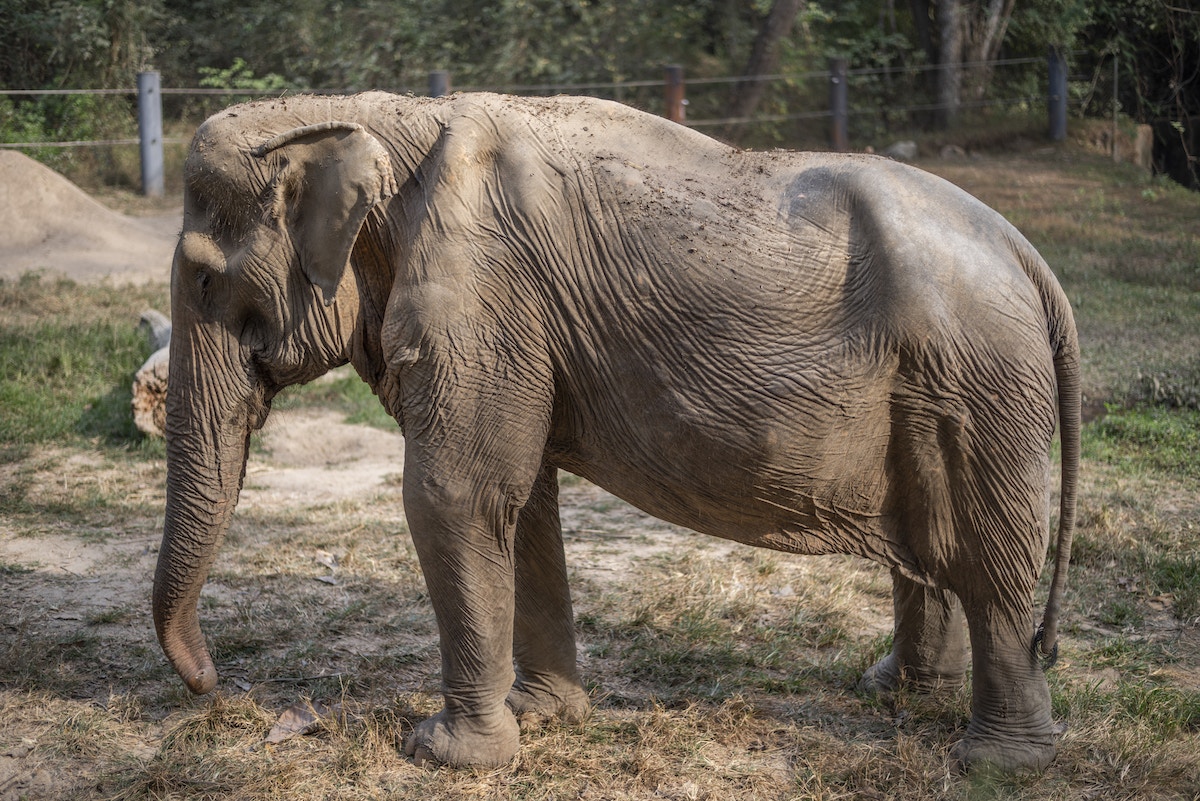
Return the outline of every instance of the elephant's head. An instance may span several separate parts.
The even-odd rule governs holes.
[[[379,203],[397,192],[387,150],[360,125],[338,121],[306,125],[261,105],[213,117],[197,132],[186,164],[184,223],[172,269],[173,338],[171,343],[166,427],[168,471],[164,534],[154,582],[153,614],[159,640],[168,658],[193,692],[212,691],[217,676],[198,623],[197,601],[241,490],[250,433],[264,423],[272,397],[281,387],[309,380],[344,362],[357,311],[355,282],[346,268],[364,220]]]

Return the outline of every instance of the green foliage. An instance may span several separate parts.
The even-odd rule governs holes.
[[[103,89],[132,87],[138,71],[150,65],[153,53],[150,43],[163,16],[158,0],[84,0],[75,3],[58,0],[0,0],[0,88],[36,90],[67,88]],[[0,96],[0,141],[13,143],[126,139],[136,136],[136,115],[132,97],[84,95],[56,96],[39,95],[14,97]],[[123,154],[107,148],[35,148],[23,152],[78,181],[125,185],[133,181]]]
[[[1120,0],[1095,6],[1088,34],[1092,41],[1107,43],[1107,51],[1119,54],[1122,74],[1119,84],[1122,106],[1142,119],[1200,113],[1200,77],[1196,74],[1200,63],[1200,15],[1193,8],[1160,0]]]
[[[135,72],[150,63],[153,53],[150,41],[163,16],[159,0],[77,0],[73,2],[58,0],[0,0],[0,69],[0,86],[24,89],[60,88],[110,88],[130,85]]]
[[[853,75],[850,79],[849,91],[853,93],[853,103],[856,110],[876,110],[874,114],[855,114],[852,118],[851,138],[857,141],[873,141],[893,130],[907,130],[927,123],[927,114],[909,112],[906,108],[925,105],[933,101],[931,74],[913,69],[925,63],[927,57],[912,35],[911,24],[904,30],[897,26],[905,18],[898,18],[882,24],[877,4],[870,2],[838,4],[835,12],[827,12],[814,20],[817,40],[823,42],[827,57],[846,58],[852,70],[866,73]]]
[[[449,53],[457,63],[480,63],[478,78],[492,83],[546,81],[624,80],[657,74],[663,63],[693,63],[697,50],[704,50],[702,24],[705,12],[704,4],[673,2],[646,3],[630,2],[592,3],[580,2],[562,3],[549,0],[507,0],[497,3],[480,3],[478,15],[459,15],[461,27],[448,41],[477,45],[491,57],[480,60],[463,51]]]
[[[689,120],[726,118],[737,84],[702,84],[703,78],[737,76],[745,70],[757,36],[774,4],[768,0],[637,1],[541,0],[408,0],[402,4],[386,0],[298,0],[285,4],[255,0],[82,0],[0,0],[0,18],[11,18],[15,24],[0,27],[0,86],[35,88],[54,86],[129,87],[138,68],[160,69],[166,86],[200,86],[275,95],[285,91],[384,89],[425,93],[430,70],[449,70],[453,88],[547,87],[545,91],[600,94],[646,109],[661,109],[661,87],[588,88],[587,84],[656,80],[667,63],[682,65],[689,80]],[[851,90],[855,113],[852,139],[865,142],[930,126],[937,74],[922,68],[935,59],[938,4],[856,0],[845,3],[805,3],[779,49],[777,71],[790,78],[770,82],[756,112],[766,118],[741,138],[762,145],[814,145],[825,140],[825,120],[805,117],[827,108],[827,85],[808,76],[825,69],[829,56],[848,57],[855,72]],[[1083,0],[1037,0],[1017,5],[1008,24],[1003,56],[1043,56],[1051,42],[1070,50],[1080,35],[1099,24]],[[1044,91],[1041,65],[971,71],[967,101],[1024,98]],[[29,124],[13,124],[10,137],[58,131],[57,139],[85,139],[83,133],[54,125],[49,112],[39,108]],[[175,98],[167,116],[204,117],[227,99]],[[914,14],[924,8],[934,39],[922,41]]]
[[[0,96],[0,143],[27,143],[53,141],[51,135],[46,132],[46,119],[41,105],[35,102],[15,102],[4,96]],[[42,147],[23,149],[24,153],[57,170],[61,171],[70,154],[63,149]]]
[[[0,96],[0,142],[28,143],[70,141],[100,141],[136,138],[136,112],[131,98],[120,96],[86,95],[68,95],[11,99]],[[79,183],[87,184],[132,186],[137,174],[129,170],[130,159],[137,155],[132,149],[105,147],[74,148],[43,147],[21,149],[25,153]]]
[[[287,81],[280,75],[273,73],[256,78],[243,58],[237,56],[231,65],[225,69],[210,67],[201,67],[199,71],[202,77],[199,82],[200,87],[245,90],[251,90],[264,94],[277,94],[289,89]]]
[[[1119,110],[1154,128],[1156,168],[1192,189],[1200,188],[1200,172],[1195,164],[1200,142],[1193,120],[1200,116],[1200,14],[1192,3],[1177,4],[1164,0],[1121,0],[1117,2],[1097,4],[1086,34],[1089,41],[1104,44],[1086,63],[1087,70],[1096,76],[1094,82],[1106,82],[1114,57],[1118,67],[1117,84],[1098,94],[1106,101],[1115,95]],[[1093,104],[1100,110],[1105,103],[1099,99]]]
[[[185,84],[239,62],[251,75],[282,75],[294,87],[340,89],[424,89],[427,72],[436,69],[451,69],[456,86],[641,79],[659,73],[663,63],[675,61],[691,65],[725,47],[719,26],[732,21],[752,31],[754,14],[728,12],[724,4],[669,2],[551,2],[547,0],[476,0],[459,4],[440,0],[413,0],[400,5],[382,0],[333,5],[325,0],[302,0],[282,6],[276,3],[209,0],[193,3],[166,0],[171,19],[166,39],[170,44],[159,57],[169,79]]]
[[[1097,4],[1081,0],[1040,0],[1030,3],[1018,3],[1014,11],[1005,41],[1005,57],[1044,57],[1048,45],[1056,46],[1069,53],[1079,44],[1087,42],[1086,34],[1088,27],[1093,21]]]

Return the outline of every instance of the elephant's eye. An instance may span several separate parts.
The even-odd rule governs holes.
[[[192,271],[192,278],[201,299],[208,299],[214,290],[213,280],[225,271],[225,255],[210,236],[196,232],[187,232],[182,238],[178,254],[183,269]]]
[[[203,269],[197,269],[194,278],[198,289],[202,297],[207,295],[208,290],[211,283],[212,278],[209,272]]]

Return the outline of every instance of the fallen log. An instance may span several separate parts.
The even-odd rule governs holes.
[[[165,425],[165,403],[168,379],[169,347],[171,332],[171,323],[165,316],[155,310],[148,310],[142,314],[139,328],[145,331],[151,345],[155,350],[137,372],[132,385],[132,407],[134,422],[138,429],[148,436],[163,437]]]

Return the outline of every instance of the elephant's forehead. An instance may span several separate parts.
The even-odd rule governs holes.
[[[206,210],[219,216],[223,224],[239,227],[261,216],[260,198],[270,179],[261,165],[250,153],[254,136],[238,123],[238,117],[225,119],[211,118],[197,131],[185,164],[184,172],[186,199],[194,211]]]
[[[185,227],[194,230],[221,231],[236,238],[242,238],[263,215],[261,196],[267,182],[253,170],[247,170],[244,161],[248,156],[239,157],[236,153],[213,154],[196,148],[189,157],[185,173]]]
[[[278,115],[268,115],[269,108],[246,104],[228,109],[212,116],[199,127],[194,137],[185,169],[189,175],[193,174],[210,176],[210,180],[219,180],[233,186],[255,186],[259,177],[251,149],[277,134],[279,126]]]
[[[279,126],[289,124],[279,110],[261,103],[249,103],[230,107],[211,116],[198,128],[197,137],[216,143],[224,143],[246,149],[259,143],[264,137],[269,138],[275,134]]]

